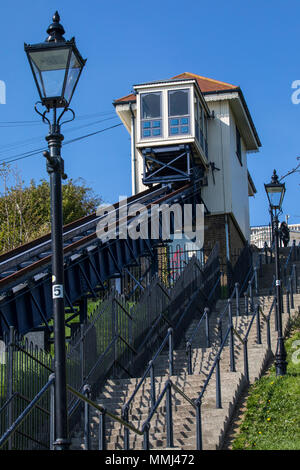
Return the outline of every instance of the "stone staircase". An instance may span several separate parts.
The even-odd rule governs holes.
[[[188,375],[185,343],[195,329],[199,319],[198,317],[192,322],[174,354],[174,374],[170,378],[167,352],[161,354],[155,364],[156,397],[158,397],[169,377],[192,401],[198,397],[212,365],[219,347],[219,333],[217,327],[217,321],[228,300],[219,300],[214,311],[209,315],[211,348],[206,346],[205,332],[203,326],[192,346],[193,375]],[[216,379],[214,373],[209,383],[203,398],[201,407],[203,442],[203,450],[221,449],[237,400],[247,386],[244,374],[243,346],[237,336],[235,336],[235,372],[230,372],[230,356],[229,345],[225,346],[221,356],[220,366],[221,374],[222,408],[216,409]],[[181,450],[196,450],[196,416],[195,409],[177,393],[172,390],[172,403],[174,447]],[[272,351],[268,350],[266,338],[266,324],[262,316],[260,320],[262,344],[257,344],[255,319],[248,338],[248,352],[250,384],[259,378],[276,350],[277,334],[274,323],[274,312],[271,317],[271,347]],[[140,378],[107,380],[96,402],[120,417],[122,408],[133,392]],[[147,378],[136,395],[129,411],[129,422],[139,429],[147,418],[151,407],[150,392],[150,378]],[[152,419],[149,435],[150,448],[160,450],[167,448],[166,429],[166,410],[164,398]],[[124,448],[124,427],[107,417],[106,428],[107,450],[120,450]],[[251,315],[243,315],[243,302],[241,298],[240,316],[236,316],[235,301],[232,305],[233,324],[237,332],[243,337],[251,319]],[[97,410],[91,409],[91,449],[98,449],[98,430],[99,416]],[[143,437],[129,431],[129,449],[143,449]],[[256,300],[263,306],[265,314],[268,314],[273,299],[267,295],[260,295]],[[84,449],[82,433],[78,432],[73,438],[71,449]],[[295,309],[291,311],[291,317],[297,312],[300,305],[300,294],[294,294]],[[264,265],[264,272],[269,282],[272,274],[270,266],[274,269],[274,265]],[[289,314],[283,313],[283,332],[288,328]],[[261,292],[265,294],[265,283],[260,283],[262,287]],[[223,333],[228,324],[223,321]]]

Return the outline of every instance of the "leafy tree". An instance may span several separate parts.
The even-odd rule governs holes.
[[[3,190],[0,199],[0,252],[7,251],[50,232],[50,189],[49,182],[43,179],[38,184],[32,179],[28,187],[24,187],[22,180],[16,170],[8,166],[2,165],[0,168],[0,177],[2,181]],[[64,224],[69,223],[79,218],[94,212],[101,201],[85,183],[83,179],[80,178],[76,180],[70,179],[62,185],[63,212]],[[9,187],[8,182],[12,177],[15,183]]]

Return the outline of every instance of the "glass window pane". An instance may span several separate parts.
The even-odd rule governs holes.
[[[172,119],[171,118],[170,123],[171,126],[175,125],[179,125],[179,119]]]
[[[177,127],[173,127],[175,128],[171,128],[171,134],[174,134],[172,135],[177,134],[179,133],[179,128]]]
[[[189,130],[188,126],[184,126],[182,127],[181,128],[181,133],[188,133],[189,131]]]
[[[153,136],[159,136],[161,134],[161,130],[159,129],[153,129]]]
[[[169,91],[169,115],[172,116],[178,116],[185,115],[189,114],[189,102],[188,104],[189,96],[189,90],[177,90],[175,91]]]
[[[151,131],[149,130],[144,130],[143,133],[143,137],[149,137],[151,135]]]
[[[141,97],[142,119],[148,119],[161,117],[161,93],[148,93],[146,94],[142,94]]]
[[[160,127],[161,123],[160,121],[153,121],[152,123],[152,127]]]
[[[152,127],[151,126],[151,122],[149,121],[147,122],[143,122],[143,127],[144,129]]]
[[[188,124],[188,118],[181,118],[180,121],[180,123],[185,125]]]

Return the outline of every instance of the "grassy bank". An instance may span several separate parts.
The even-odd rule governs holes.
[[[287,353],[288,366],[286,375],[281,377],[276,377],[274,364],[268,373],[259,380],[250,388],[247,403],[246,412],[237,437],[233,443],[233,450],[300,450],[300,327],[299,320],[292,330],[289,338],[285,342]]]

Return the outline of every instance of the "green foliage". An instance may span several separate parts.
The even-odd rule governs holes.
[[[286,375],[281,377],[277,377],[275,371],[275,366],[272,367],[268,376],[264,376],[251,387],[245,416],[241,426],[239,434],[233,444],[233,450],[300,450],[300,403],[299,399],[300,393],[300,354],[296,352],[300,347],[300,331],[298,330],[285,342],[287,353],[288,366]]]
[[[7,251],[50,232],[50,191],[49,182],[43,179],[37,184],[33,179],[26,188],[18,175],[14,174],[11,168],[3,165],[0,168],[0,178],[2,181],[3,189],[0,199],[0,252]],[[87,187],[84,181],[81,178],[77,180],[70,179],[62,186],[63,212],[64,224],[67,224],[77,219],[94,212],[102,200],[93,194],[91,188]],[[10,178],[14,178],[14,184],[10,186],[7,185]]]

